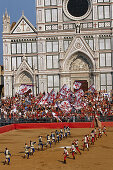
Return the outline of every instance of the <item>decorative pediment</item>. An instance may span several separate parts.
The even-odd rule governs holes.
[[[87,43],[83,38],[84,37],[79,36],[75,36],[70,45],[65,55],[66,56],[68,56],[68,54],[72,54],[78,52],[76,51],[80,51],[84,53],[87,53],[87,55],[91,55],[94,56],[94,53]]]
[[[22,33],[20,34],[25,33],[35,33],[37,31],[34,27],[23,14],[22,16],[18,22],[16,24],[11,31],[12,34],[19,34]]]
[[[33,75],[33,71],[29,65],[26,61],[24,57],[23,56],[23,61],[20,65],[17,71],[16,72],[16,76],[17,76],[23,72],[25,72],[25,71],[29,73],[31,75]]]
[[[79,36],[75,36],[68,48],[68,49],[65,54],[64,58],[63,67],[64,70],[67,70],[67,65],[68,65],[70,60],[72,59],[74,55],[80,53],[86,56],[87,59],[88,57],[91,61],[93,65],[94,69],[95,69],[94,54],[94,53],[87,43],[84,38],[78,35]]]

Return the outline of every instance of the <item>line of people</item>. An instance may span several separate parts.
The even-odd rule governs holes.
[[[83,140],[82,138],[83,144],[83,149],[80,149],[84,151],[85,149],[86,148],[89,152],[89,149],[90,145],[94,145],[94,142],[98,139],[96,138],[101,138],[103,134],[107,136],[106,129],[105,125],[102,129],[100,128],[96,129],[96,128],[91,131],[90,135],[88,134],[84,135]],[[81,156],[81,152],[79,148],[79,143],[78,139],[74,139],[70,148],[70,151],[72,154],[73,159],[75,159],[75,154],[77,154],[77,150]],[[64,153],[63,151],[64,158],[64,162],[66,165],[66,159],[69,155],[69,153],[66,147],[64,147]]]
[[[38,150],[44,150],[44,145],[47,149],[48,145],[50,146],[50,149],[53,143],[55,144],[58,143],[64,138],[66,138],[71,135],[69,126],[66,127],[65,125],[64,128],[59,130],[58,132],[58,130],[52,131],[50,135],[48,133],[46,137],[47,141],[45,142],[43,141],[42,136],[38,136]],[[31,155],[32,156],[33,155],[36,149],[35,148],[36,141],[34,141],[30,140],[29,146],[26,142],[25,145],[25,153],[23,157],[24,158],[25,158],[29,159]],[[10,163],[10,159],[11,155],[9,150],[6,147],[5,149],[5,153],[4,151],[5,156],[6,160],[5,158],[4,165],[7,164],[9,165]]]

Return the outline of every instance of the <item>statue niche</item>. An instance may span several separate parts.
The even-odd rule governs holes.
[[[89,71],[89,67],[88,64],[81,59],[79,59],[81,58],[77,59],[73,62],[71,63],[70,67],[70,71]]]

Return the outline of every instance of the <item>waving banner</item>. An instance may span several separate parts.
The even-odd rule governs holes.
[[[70,101],[62,101],[62,102],[59,107],[60,107],[61,110],[66,111],[66,112],[71,111],[72,108],[69,102]]]
[[[77,90],[79,90],[81,86],[81,84],[82,83],[78,82],[75,81],[73,85],[73,88]]]

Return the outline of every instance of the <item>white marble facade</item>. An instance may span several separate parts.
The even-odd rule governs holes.
[[[54,88],[55,91],[59,91],[63,84],[67,84],[73,91],[73,82],[76,80],[87,80],[89,86],[94,83],[97,90],[104,90],[108,91],[112,90],[113,83],[112,82],[112,64],[113,36],[113,0],[83,0],[84,3],[82,7],[84,13],[79,13],[80,3],[74,12],[69,8],[70,3],[73,6],[82,1],[74,0],[36,0],[36,29],[23,14],[17,22],[10,25],[10,18],[7,11],[3,17],[3,52],[4,74],[4,92],[5,96],[14,96],[17,91],[18,91],[21,84],[25,84],[32,85],[34,95],[36,95],[40,92],[50,92],[50,90]],[[78,13],[76,12],[78,9]]]

